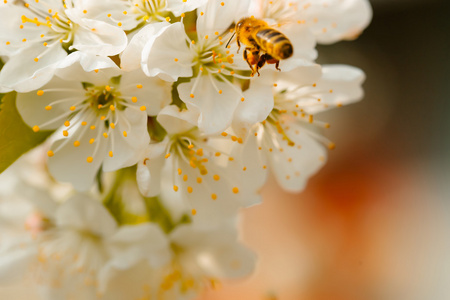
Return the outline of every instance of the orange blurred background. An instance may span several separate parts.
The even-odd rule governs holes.
[[[272,179],[263,192],[264,204],[243,211],[243,241],[258,253],[260,260],[256,274],[245,281],[225,283],[219,290],[206,292],[200,300],[405,300],[450,300],[450,120],[450,40],[449,3],[443,1],[373,0],[374,18],[369,28],[355,41],[319,47],[319,62],[350,64],[363,69],[367,75],[364,100],[360,103],[318,115],[317,119],[331,121],[332,127],[326,135],[338,145],[330,154],[328,163],[309,183],[305,191],[299,195],[283,192]]]

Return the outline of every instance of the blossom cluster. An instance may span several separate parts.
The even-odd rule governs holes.
[[[31,276],[39,286],[44,299],[192,299],[206,288],[215,288],[223,280],[250,275],[255,266],[256,255],[239,240],[239,210],[261,202],[260,192],[270,171],[283,190],[301,192],[309,178],[325,164],[327,151],[335,146],[321,132],[330,125],[315,118],[317,113],[361,100],[364,74],[360,69],[345,65],[317,65],[316,45],[356,38],[371,20],[371,8],[366,0],[68,0],[5,0],[0,5],[0,56],[5,63],[0,72],[0,93],[15,93],[17,110],[25,123],[35,132],[52,131],[51,137],[8,169],[0,178],[5,183],[0,194],[0,224],[6,233],[1,237],[0,258],[0,284]],[[293,55],[275,65],[265,65],[255,75],[247,58],[243,56],[252,45],[240,43],[236,25],[243,17],[266,21],[268,31],[284,34],[292,46]],[[22,176],[25,169],[36,176]],[[267,38],[267,44],[277,44],[276,40]],[[259,45],[261,53],[270,48]]]

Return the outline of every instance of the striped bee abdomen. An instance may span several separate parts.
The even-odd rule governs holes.
[[[254,36],[255,42],[260,46],[261,50],[265,52],[271,56],[275,59],[279,60],[289,58],[293,53],[293,48],[291,43],[287,37],[283,34],[275,29],[269,28],[264,28],[257,31]]]

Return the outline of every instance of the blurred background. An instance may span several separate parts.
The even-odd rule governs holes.
[[[224,283],[220,290],[206,293],[200,300],[392,300],[450,300],[450,40],[450,2],[427,0],[373,0],[374,18],[369,28],[355,41],[319,47],[319,62],[350,64],[363,69],[368,76],[364,86],[366,95],[362,102],[322,114],[315,118],[332,123],[327,136],[337,144],[336,149],[330,152],[328,163],[311,181],[303,193],[296,195],[283,192],[272,179],[264,191],[264,204],[244,210],[243,241],[258,253],[260,260],[256,274],[244,282]]]
[[[374,18],[369,28],[355,41],[319,47],[319,63],[337,63],[357,66],[366,72],[365,97],[362,102],[321,114],[316,118],[332,123],[327,136],[338,145],[330,154],[328,164],[310,181],[306,190],[300,194],[289,194],[281,190],[272,179],[263,191],[264,203],[243,211],[242,238],[246,244],[257,252],[260,259],[256,273],[246,280],[237,282],[223,282],[221,287],[213,291],[208,291],[198,300],[450,300],[450,121],[447,116],[450,112],[450,2],[443,0],[373,0]],[[21,285],[0,290],[0,300],[32,299],[33,292]]]

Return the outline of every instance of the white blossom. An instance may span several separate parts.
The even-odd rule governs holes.
[[[67,51],[79,50],[88,53],[105,57],[115,55],[123,51],[127,44],[127,37],[123,30],[116,26],[111,25],[99,20],[86,18],[87,11],[84,5],[90,1],[73,1],[42,0],[27,2],[23,4],[0,6],[0,53],[9,57],[0,74],[0,85],[22,92],[27,92],[40,87],[50,80],[59,62],[67,56]]]
[[[17,94],[17,107],[24,120],[35,131],[61,128],[55,134],[56,139],[48,153],[50,171],[58,180],[71,182],[78,190],[88,190],[100,166],[106,172],[136,164],[136,154],[150,142],[147,130],[147,117],[158,113],[170,100],[170,88],[164,81],[143,76],[140,70],[127,73],[121,72],[110,59],[93,58],[76,51],[67,58],[67,67],[58,71],[57,76],[52,81],[36,92]],[[103,64],[102,68],[92,70],[93,65],[97,67],[100,60]]]

